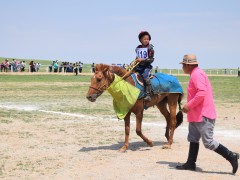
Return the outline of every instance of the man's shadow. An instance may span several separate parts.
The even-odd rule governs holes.
[[[211,171],[207,171],[203,170],[199,167],[196,167],[196,171],[191,171],[194,172],[199,173],[214,174],[231,174],[232,176],[232,173],[226,172],[221,172],[215,171],[217,172]],[[180,171],[182,170],[177,170],[176,167],[178,165],[180,165],[180,163],[176,162],[160,161],[156,162],[158,164],[164,164],[168,165],[170,169],[175,169],[176,171]],[[186,169],[185,171],[187,171]]]
[[[109,145],[104,146],[88,147],[83,147],[78,151],[81,152],[87,152],[99,150],[112,150],[116,151],[120,149],[124,144],[124,142],[118,142],[117,144],[113,144],[108,146]],[[129,143],[128,149],[126,150],[137,151],[146,151],[151,149],[151,147],[149,147],[146,143],[142,141],[137,141],[139,142],[133,142]],[[166,143],[164,142],[155,141],[153,142],[154,146],[162,146]]]

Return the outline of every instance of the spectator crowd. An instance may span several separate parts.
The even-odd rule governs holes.
[[[25,71],[26,64],[25,61],[21,61],[13,59],[11,60],[13,61],[9,61],[8,59],[5,59],[2,63],[1,61],[0,67],[0,71],[3,72],[10,72],[8,71],[17,72],[21,72]]]

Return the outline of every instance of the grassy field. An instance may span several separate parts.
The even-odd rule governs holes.
[[[43,109],[73,113],[97,115],[110,115],[114,116],[114,112],[112,106],[112,101],[110,95],[106,92],[94,103],[87,101],[86,96],[90,83],[90,76],[70,76],[48,75],[33,75],[29,76],[25,75],[20,76],[14,75],[0,75],[0,87],[1,95],[0,93],[1,104],[35,105]],[[216,102],[221,103],[240,103],[240,78],[234,77],[209,77],[213,87],[215,99]],[[189,78],[188,76],[177,76],[182,85],[185,93]],[[156,110],[149,110],[146,114],[146,118],[153,119],[156,117]],[[186,94],[183,101],[186,101]]]
[[[211,83],[213,89],[215,101],[227,103],[240,103],[240,77],[222,76],[209,76],[209,79]],[[187,85],[189,80],[189,77],[187,76],[178,76],[178,78],[182,85],[185,92],[186,92]]]

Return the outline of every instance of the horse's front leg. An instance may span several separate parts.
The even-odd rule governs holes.
[[[125,152],[127,149],[129,145],[129,141],[130,127],[130,118],[131,112],[129,112],[125,117],[124,119],[125,123],[125,142],[123,146],[119,149],[119,152]]]
[[[153,145],[153,144],[152,140],[148,139],[147,137],[143,135],[142,130],[142,123],[143,113],[143,109],[142,111],[136,114],[136,132],[138,136],[140,136],[151,148]]]

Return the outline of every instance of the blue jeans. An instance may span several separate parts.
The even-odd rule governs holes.
[[[149,77],[151,69],[150,68],[146,68],[142,74],[142,75],[145,81],[148,77]]]

